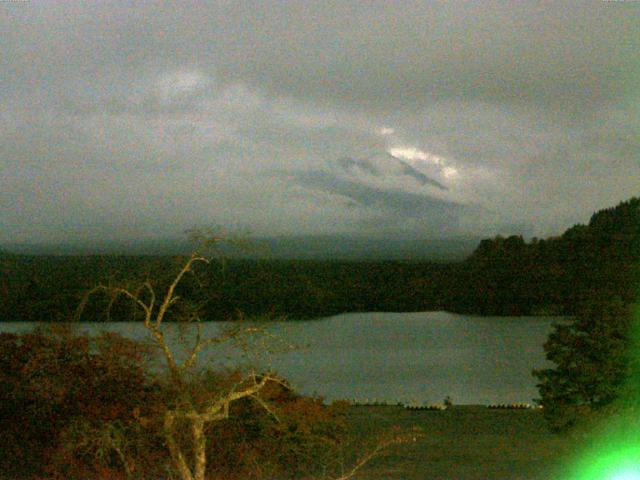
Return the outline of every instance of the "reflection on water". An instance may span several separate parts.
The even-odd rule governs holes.
[[[330,399],[346,398],[375,399],[390,402],[441,402],[447,394],[457,403],[496,403],[529,402],[538,396],[531,370],[545,365],[543,346],[553,322],[561,318],[537,317],[485,317],[458,315],[442,312],[417,313],[357,313],[340,315],[320,320],[271,324],[269,331],[297,346],[297,350],[249,360],[272,368],[292,382],[301,392],[318,394]],[[84,324],[78,325],[79,330],[94,333],[105,330],[114,331],[134,339],[147,339],[143,325],[136,323]],[[215,349],[204,354],[199,365],[214,365],[238,356],[228,350]],[[24,331],[33,328],[33,324],[0,323],[0,331]],[[170,339],[177,349],[181,343],[176,325],[169,325]],[[205,333],[213,334],[225,325],[220,323],[207,323],[202,325]],[[183,342],[189,343],[192,332],[182,330]]]

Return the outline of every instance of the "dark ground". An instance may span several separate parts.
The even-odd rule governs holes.
[[[407,430],[415,426],[422,429],[424,436],[411,443],[401,445],[389,455],[375,460],[363,468],[357,478],[371,480],[391,479],[412,480],[520,480],[528,479],[552,480],[557,477],[552,473],[567,451],[565,438],[547,431],[541,410],[494,410],[481,406],[456,406],[444,411],[412,411],[393,406],[360,406],[350,408],[349,418],[358,437],[365,438],[375,436],[377,432],[396,425]]]

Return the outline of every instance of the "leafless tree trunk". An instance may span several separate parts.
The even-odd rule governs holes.
[[[208,259],[194,252],[187,260],[162,296],[158,299],[154,288],[148,280],[135,290],[104,285],[99,285],[89,292],[78,311],[79,316],[90,295],[102,291],[112,296],[111,305],[117,297],[123,296],[134,302],[144,313],[144,325],[163,355],[171,381],[180,394],[182,399],[177,406],[167,409],[164,414],[163,433],[173,466],[182,480],[205,480],[207,462],[205,429],[207,424],[228,418],[230,403],[249,397],[256,399],[263,407],[270,411],[268,406],[259,396],[259,392],[271,381],[287,386],[280,378],[270,374],[257,376],[255,372],[248,374],[228,391],[202,405],[197,405],[186,390],[187,382],[185,376],[187,370],[195,364],[199,353],[206,347],[223,343],[240,335],[254,334],[263,331],[259,328],[250,326],[244,328],[230,330],[209,338],[203,338],[200,318],[196,319],[196,338],[185,359],[181,362],[177,360],[165,337],[163,325],[167,312],[179,299],[175,292],[177,287],[185,275],[190,272],[197,262],[208,263]],[[178,421],[181,425],[188,424],[190,428],[190,445],[186,446],[180,444],[176,430]]]
[[[266,385],[273,382],[289,388],[288,384],[273,374],[258,375],[254,372],[247,374],[228,390],[202,404],[194,401],[189,392],[186,373],[196,362],[200,352],[209,346],[218,345],[243,335],[265,333],[264,329],[252,326],[228,330],[214,337],[203,338],[200,319],[195,317],[196,337],[184,360],[178,361],[166,340],[163,325],[167,312],[179,299],[175,292],[177,287],[186,274],[190,272],[196,263],[209,263],[208,259],[194,252],[186,261],[163,295],[158,297],[150,281],[143,282],[136,290],[99,284],[86,295],[77,312],[78,319],[90,296],[101,291],[111,296],[110,307],[120,295],[132,300],[144,313],[144,326],[163,355],[171,382],[180,395],[180,399],[175,406],[167,407],[163,414],[162,425],[163,434],[174,471],[181,480],[205,480],[207,461],[206,447],[207,437],[205,432],[207,425],[228,418],[231,403],[244,398],[252,398],[277,419],[276,415],[259,394]],[[414,440],[419,433],[413,432],[409,434],[397,434],[379,441],[374,448],[362,455],[350,469],[335,480],[348,480],[354,478],[365,464],[382,453],[392,445]],[[178,428],[184,428],[185,424],[189,426],[189,445],[184,445],[178,440],[185,435],[178,435]],[[212,239],[209,244],[214,243],[220,239]],[[146,423],[148,419],[140,419],[141,423]]]

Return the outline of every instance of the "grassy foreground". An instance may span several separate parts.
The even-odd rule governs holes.
[[[492,410],[482,406],[456,406],[443,411],[411,411],[396,406],[356,406],[349,409],[349,418],[357,435],[364,438],[396,425],[406,429],[416,426],[422,429],[424,436],[413,443],[403,445],[388,455],[374,460],[362,470],[358,478],[376,480],[387,479],[454,480],[496,480],[553,479],[556,464],[562,459],[567,447],[564,437],[548,432],[540,410]]]

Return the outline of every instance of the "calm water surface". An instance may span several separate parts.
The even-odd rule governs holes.
[[[415,313],[356,313],[340,315],[319,320],[276,323],[269,326],[269,331],[297,347],[294,351],[241,360],[269,366],[288,379],[301,392],[321,395],[328,399],[375,399],[391,402],[441,402],[447,394],[456,403],[482,403],[530,402],[538,396],[531,370],[546,366],[543,345],[555,321],[561,321],[560,317],[486,317],[459,315],[441,312]],[[147,339],[147,333],[142,325],[137,323],[82,323],[75,328],[91,333],[114,331],[135,339]],[[238,355],[227,349],[223,350],[208,351],[199,365],[215,365],[217,361],[238,362]],[[171,341],[178,350],[192,338],[193,333],[169,324]],[[0,330],[18,332],[32,329],[34,324],[1,323]],[[202,325],[205,333],[214,334],[225,324],[208,323]]]

